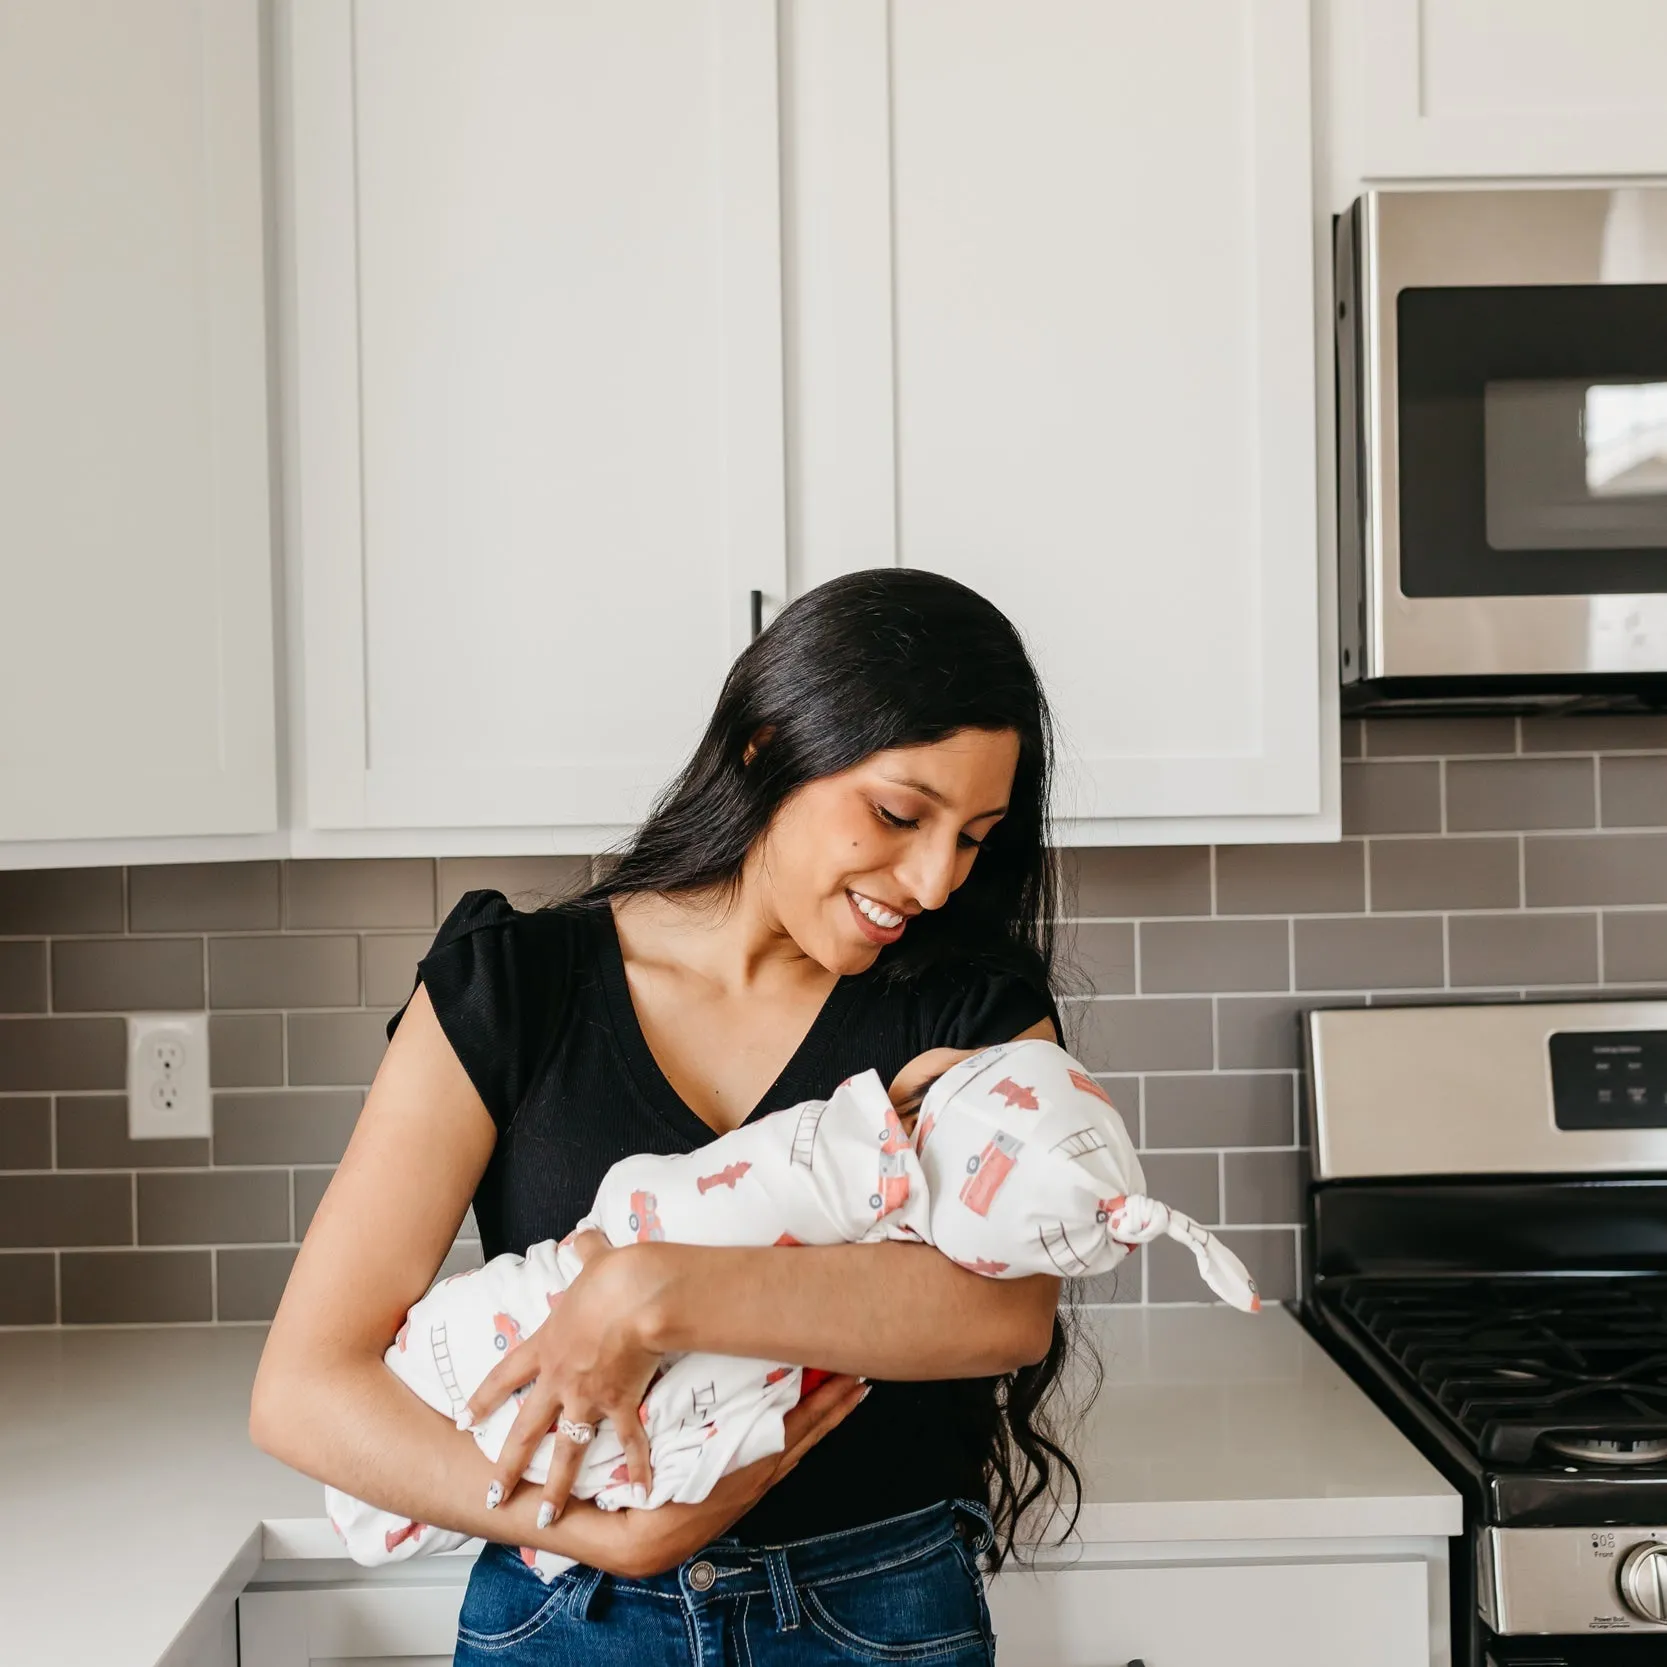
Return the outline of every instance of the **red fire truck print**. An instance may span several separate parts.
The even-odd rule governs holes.
[[[640,1190],[631,1192],[630,1201],[629,1225],[638,1243],[662,1241],[666,1238],[664,1229],[657,1214],[657,1198],[654,1193]]]
[[[410,1323],[408,1318],[400,1327],[396,1335],[395,1344],[400,1352],[406,1352],[407,1348],[409,1328]]]
[[[1103,1086],[1090,1076],[1075,1069],[1070,1069],[1068,1075],[1073,1085],[1080,1091],[1096,1097],[1115,1110],[1114,1102]]]
[[[565,1294],[564,1290],[546,1290],[546,1301],[548,1310],[553,1312]]]
[[[963,1183],[959,1195],[962,1202],[975,1213],[985,1217],[997,1193],[1014,1166],[1023,1142],[1005,1131],[996,1131],[979,1155],[968,1160],[968,1177]]]
[[[1000,1097],[1009,1108],[1017,1107],[1029,1111],[1035,1111],[1040,1107],[1033,1088],[1018,1084],[1009,1077],[1005,1077],[994,1085],[990,1092],[993,1096]]]
[[[802,1247],[804,1242],[789,1232],[783,1231],[773,1243],[773,1247]]]
[[[793,1368],[789,1366],[778,1366],[767,1373],[764,1382],[764,1387],[769,1387],[781,1381],[791,1374]]]
[[[708,1191],[719,1186],[724,1186],[733,1192],[739,1180],[748,1173],[752,1165],[745,1160],[730,1164],[713,1175],[698,1177],[696,1182],[698,1194],[704,1195]]]
[[[918,1121],[915,1130],[914,1144],[917,1155],[924,1152],[927,1140],[937,1120],[937,1108],[935,1107],[930,1111],[924,1113]]]
[[[630,1478],[629,1463],[623,1460],[610,1472],[609,1481],[614,1484],[623,1484],[629,1482]]]
[[[998,1276],[1006,1271],[1011,1264],[980,1257],[971,1259],[951,1258],[960,1266],[969,1271],[988,1277]]]
[[[390,1554],[400,1545],[409,1540],[414,1541],[420,1538],[426,1528],[425,1524],[418,1522],[409,1522],[400,1527],[387,1530],[385,1534],[385,1551]]]
[[[521,1332],[518,1324],[512,1316],[500,1312],[493,1315],[494,1331],[494,1347],[502,1354],[521,1341]]]
[[[535,1548],[524,1546],[519,1546],[519,1555],[525,1566],[530,1569],[536,1569],[538,1552]]]
[[[895,1108],[888,1104],[880,1137],[881,1149],[877,1189],[868,1202],[879,1220],[900,1208],[908,1201],[910,1185],[905,1154],[909,1149],[908,1139]]]

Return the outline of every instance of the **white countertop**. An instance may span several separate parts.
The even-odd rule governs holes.
[[[155,1667],[218,1621],[263,1557],[340,1557],[340,1546],[322,1517],[322,1488],[252,1449],[246,1434],[248,1396],[265,1329],[230,1327],[0,1332],[0,1604],[6,1653],[63,1667]],[[1083,1468],[1086,1504],[1078,1534],[1087,1542],[1448,1536],[1461,1530],[1459,1498],[1286,1313],[1273,1309],[1253,1319],[1224,1308],[1090,1310],[1090,1334],[1106,1362],[1107,1384],[1071,1446]]]

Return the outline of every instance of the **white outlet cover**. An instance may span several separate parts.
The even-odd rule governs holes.
[[[177,1138],[207,1138],[211,1135],[212,1118],[209,1082],[208,1029],[206,1013],[154,1012],[128,1015],[128,1083],[129,1135],[132,1139]]]

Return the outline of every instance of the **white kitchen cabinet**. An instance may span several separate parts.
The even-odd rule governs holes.
[[[280,116],[292,477],[287,520],[295,609],[298,826],[308,829],[528,829],[577,851],[638,818],[697,740],[731,659],[747,639],[752,590],[777,606],[785,592],[776,10],[773,0],[611,0],[608,5],[480,5],[463,0],[295,0],[281,13]]]
[[[1667,9],[1657,0],[1332,0],[1359,15],[1343,19],[1352,59],[1349,78],[1341,117],[1360,122],[1361,176],[1368,181],[1428,178],[1599,176],[1667,173]]]
[[[258,0],[6,0],[0,11],[0,842],[257,833],[277,828],[272,631],[273,549],[268,480],[267,341]]]
[[[1335,672],[1324,646],[1321,610],[1320,402],[1331,398],[1315,272],[1326,256],[1314,185],[1307,0],[1186,0],[1162,7],[1100,0],[795,0],[786,37],[790,439],[795,583],[803,587],[844,569],[896,563],[951,574],[993,598],[1026,633],[1054,702],[1066,753],[1058,805],[1069,841],[1202,838],[1231,818],[1245,838],[1264,820],[1285,838],[1327,830],[1321,791]]]
[[[1407,1558],[1396,1561],[1279,1562],[1003,1572],[989,1582],[989,1600],[998,1642],[997,1667],[1118,1667],[1136,1658],[1149,1667],[1196,1667],[1216,1663],[1247,1667],[1431,1667],[1427,1565]]]

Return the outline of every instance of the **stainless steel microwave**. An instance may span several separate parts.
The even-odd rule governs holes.
[[[1358,711],[1461,700],[1515,704],[1580,697],[1615,704],[1667,704],[1667,186],[1604,189],[1386,191],[1367,193],[1338,221],[1336,246],[1339,393],[1340,655],[1346,707]]]

